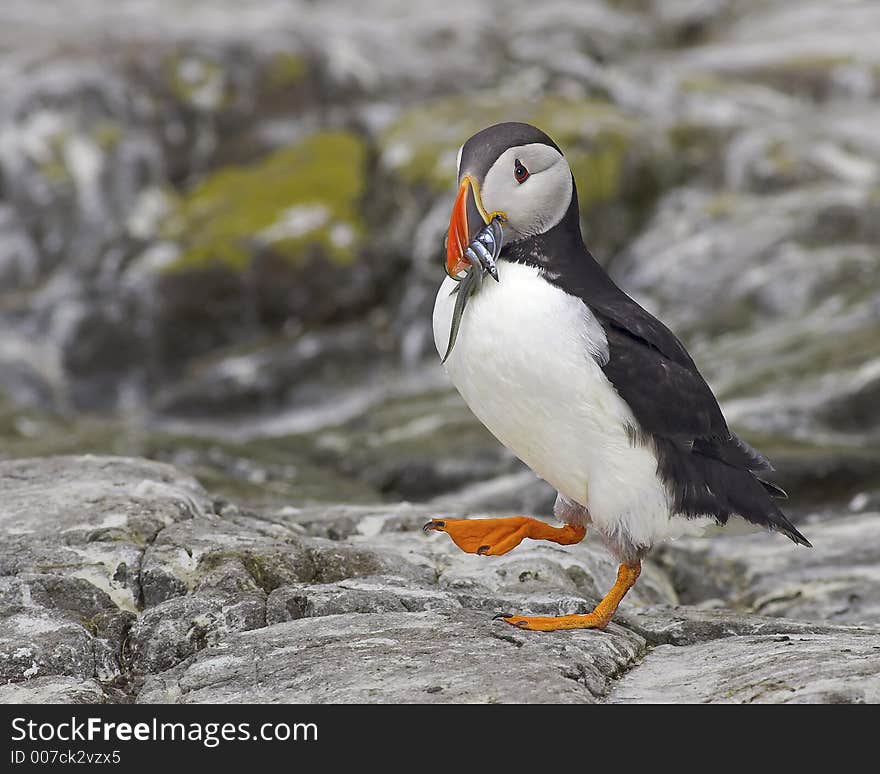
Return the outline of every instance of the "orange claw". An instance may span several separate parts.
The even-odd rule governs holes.
[[[586,532],[584,527],[568,525],[558,528],[529,517],[521,516],[495,519],[434,519],[423,526],[424,532],[437,531],[447,533],[458,547],[465,552],[483,555],[499,555],[507,553],[518,545],[524,539],[546,540],[563,545],[575,544],[582,540]]]

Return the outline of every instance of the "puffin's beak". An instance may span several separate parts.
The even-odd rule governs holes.
[[[496,217],[504,218],[502,213],[487,213],[481,201],[478,183],[470,175],[466,175],[462,180],[454,205],[447,235],[447,245],[446,270],[450,277],[455,277],[473,263],[473,250],[467,249],[482,230]],[[497,274],[493,263],[486,267],[497,281]]]

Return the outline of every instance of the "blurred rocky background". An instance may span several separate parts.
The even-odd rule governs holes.
[[[877,510],[880,492],[880,5],[869,0],[588,0],[418,3],[393,0],[183,0],[4,0],[0,9],[0,456],[0,613],[5,619],[0,668],[9,700],[594,700],[599,699],[880,700]],[[609,636],[589,632],[533,638],[489,623],[485,611],[590,607],[614,573],[600,547],[532,547],[492,565],[422,537],[415,527],[438,512],[548,512],[554,495],[474,421],[440,370],[429,329],[460,143],[479,128],[500,120],[527,120],[547,130],[566,151],[578,182],[586,241],[619,283],[683,337],[737,431],[772,457],[795,519],[817,547],[810,555],[774,536],[726,534],[661,550],[631,608],[640,612]],[[251,662],[321,636],[338,665],[360,652],[399,670],[373,682],[352,673],[329,685],[314,654],[291,662],[290,683],[252,688]],[[498,647],[550,672],[529,687],[499,689]],[[455,649],[462,636],[492,679],[462,678]],[[688,604],[672,634],[645,606]],[[423,687],[398,662],[404,656],[429,671]],[[764,677],[747,665],[761,656],[776,664]],[[837,673],[817,689],[817,663]],[[702,679],[695,688],[685,667],[697,663]],[[730,665],[709,685],[710,664]],[[678,667],[687,689],[667,685]],[[769,624],[754,613],[800,620]]]

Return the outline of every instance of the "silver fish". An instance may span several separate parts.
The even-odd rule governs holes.
[[[484,275],[488,273],[498,282],[497,259],[501,251],[503,234],[499,218],[493,218],[491,222],[480,231],[464,253],[472,263],[462,279],[454,278],[458,282],[449,295],[458,293],[453,310],[448,348],[441,361],[445,363],[452,351],[459,331],[463,314],[469,298],[481,289]]]
[[[465,251],[465,255],[473,265],[479,263],[494,279],[498,282],[497,259],[502,247],[503,234],[500,220],[496,215],[478,234]]]

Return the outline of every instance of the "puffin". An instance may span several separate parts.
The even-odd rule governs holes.
[[[582,237],[576,183],[562,150],[546,133],[527,123],[506,122],[487,127],[466,141],[458,153],[458,187],[446,239],[446,277],[438,290],[433,311],[434,340],[446,373],[473,414],[501,443],[558,492],[552,514],[561,527],[533,517],[433,519],[423,526],[426,533],[443,532],[463,551],[484,556],[505,555],[526,538],[568,545],[579,543],[589,530],[598,536],[619,564],[616,581],[592,612],[577,615],[539,616],[504,614],[495,617],[523,630],[604,629],[639,576],[643,559],[656,544],[738,518],[783,534],[801,546],[812,546],[776,505],[786,492],[763,477],[773,469],[768,459],[730,430],[716,398],[682,343],[668,328],[619,288],[590,253]]]

